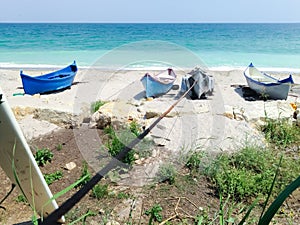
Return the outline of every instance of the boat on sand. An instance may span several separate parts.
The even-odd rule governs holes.
[[[244,75],[246,79],[248,86],[253,90],[264,97],[268,99],[283,100],[287,99],[288,94],[290,90],[291,86],[294,82],[291,75],[284,79],[280,80],[264,72],[259,71],[251,62],[250,64],[246,69],[244,72]]]
[[[154,74],[146,73],[141,79],[141,81],[145,89],[147,99],[149,97],[157,97],[161,95],[165,94],[172,88],[174,83],[176,79],[176,75],[173,69],[169,68],[155,75]]]
[[[25,94],[33,95],[39,93],[44,93],[56,91],[61,90],[67,88],[71,86],[76,75],[78,69],[75,61],[70,65],[62,69],[46,74],[38,76],[30,76],[23,73],[23,71],[20,71],[20,74]]]

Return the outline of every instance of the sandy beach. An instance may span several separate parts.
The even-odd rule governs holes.
[[[181,79],[189,70],[183,71],[175,68],[177,79],[175,84],[179,85],[179,89],[171,91],[165,95],[150,101],[145,100],[143,87],[140,80],[147,70],[123,70],[109,71],[93,69],[80,69],[71,88],[57,93],[30,96],[23,94],[22,84],[18,69],[0,69],[0,80],[1,86],[28,140],[67,126],[79,127],[83,125],[84,118],[91,117],[90,106],[92,102],[99,100],[108,101],[103,110],[111,113],[112,117],[117,120],[128,121],[134,119],[146,127],[157,117],[146,119],[145,114],[149,112],[159,115],[169,108],[181,95],[180,90]],[[242,70],[216,71],[208,71],[215,79],[215,89],[213,95],[203,100],[193,100],[186,98],[177,105],[167,118],[164,118],[150,134],[157,144],[162,145],[173,151],[179,151],[180,149],[205,148],[211,151],[231,151],[246,143],[252,142],[259,145],[264,143],[263,137],[256,128],[266,113],[268,117],[274,118],[283,117],[290,117],[294,113],[289,103],[299,101],[299,89],[294,89],[290,94],[287,100],[253,101],[247,101],[242,97],[241,87],[247,85]],[[26,74],[38,75],[49,71],[34,69],[26,69]],[[300,75],[293,73],[294,83],[300,83]],[[281,79],[289,73],[277,73],[276,76]],[[152,71],[156,74],[160,71]]]

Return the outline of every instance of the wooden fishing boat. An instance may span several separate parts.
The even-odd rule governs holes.
[[[161,72],[156,75],[152,75],[148,73],[145,74],[141,79],[141,81],[145,89],[146,95],[146,97],[157,97],[166,93],[171,89],[176,79],[176,75],[173,69],[169,68],[168,69]]]
[[[186,92],[193,84],[196,80],[196,83],[192,89],[188,92],[188,94],[191,98],[192,99],[199,99],[206,98],[207,93],[208,94],[212,94],[212,93],[214,89],[214,80],[212,76],[207,74],[207,72],[198,67],[196,67],[185,76],[182,78],[181,87],[181,92]]]
[[[250,64],[246,69],[244,72],[245,77],[249,87],[256,92],[261,95],[265,98],[272,99],[287,99],[288,94],[290,90],[291,86],[294,82],[291,75],[288,77],[282,80],[277,79],[264,72],[259,71],[251,62]]]
[[[29,94],[31,95],[39,93],[43,93],[55,91],[64,89],[71,86],[72,84],[78,69],[75,61],[70,65],[62,69],[46,74],[38,76],[30,76],[23,73],[23,71],[20,71],[20,75],[22,79],[23,89],[24,87],[25,94]]]

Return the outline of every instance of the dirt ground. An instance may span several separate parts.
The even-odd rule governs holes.
[[[117,221],[121,224],[148,224],[150,216],[145,214],[145,211],[152,208],[155,204],[159,204],[162,208],[161,212],[163,221],[170,221],[170,224],[195,224],[194,218],[197,216],[216,215],[219,209],[219,200],[215,195],[210,183],[203,177],[199,177],[183,176],[189,172],[182,168],[174,186],[167,183],[155,183],[141,187],[120,185],[116,182],[112,182],[108,178],[101,181],[101,184],[108,184],[109,193],[106,197],[99,200],[95,199],[90,193],[84,197],[81,201],[72,208],[66,216],[67,223],[74,221],[89,211],[93,212],[93,215],[86,218],[85,224],[114,224],[113,221]],[[76,141],[76,135],[85,135],[89,136],[89,130],[76,131],[69,129],[63,129],[59,131],[34,140],[30,144],[33,152],[37,149],[46,148],[50,149],[54,155],[52,162],[47,164],[41,168],[43,173],[52,173],[59,170],[63,172],[63,177],[59,180],[50,185],[51,193],[57,193],[75,182],[81,176],[83,164],[87,159],[83,157]],[[31,219],[33,212],[27,203],[16,201],[19,194],[15,189],[10,196],[1,204],[0,213],[0,224],[27,224]],[[285,204],[285,208],[290,210],[288,213],[296,213],[300,214],[300,194],[298,190]],[[0,181],[1,179],[0,197],[5,196],[9,191],[11,187],[11,182],[0,169]],[[79,189],[77,188],[56,199],[59,206]],[[289,224],[287,217],[287,212],[281,212],[277,218],[278,224]],[[76,168],[69,170],[64,169],[66,163],[75,162]],[[300,224],[299,215],[293,215],[296,220],[293,224]],[[102,131],[98,130],[98,134],[103,137]],[[90,167],[89,169],[92,174],[96,173]],[[213,224],[219,224],[218,218]],[[75,224],[83,224],[82,221]],[[59,144],[62,148],[58,148]],[[88,144],[85,148],[89,148]]]

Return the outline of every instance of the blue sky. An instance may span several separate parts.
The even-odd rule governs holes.
[[[250,1],[240,0],[152,0],[145,1],[141,0],[57,0],[2,0],[0,11],[0,22],[300,22],[300,0],[254,0]]]

